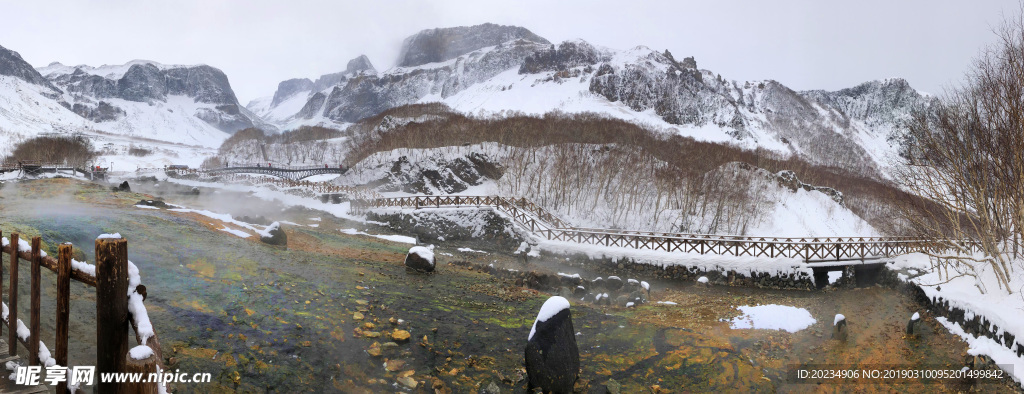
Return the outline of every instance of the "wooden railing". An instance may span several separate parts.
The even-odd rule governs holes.
[[[137,274],[137,270],[127,258],[127,241],[123,238],[108,236],[95,240],[95,266],[72,260],[73,246],[69,243],[58,245],[58,258],[49,257],[41,249],[41,237],[32,238],[30,247],[20,240],[19,233],[12,233],[9,240],[3,237],[2,252],[9,255],[9,282],[7,302],[3,304],[5,322],[9,329],[8,353],[17,354],[16,344],[20,343],[28,349],[30,366],[60,366],[68,368],[68,342],[70,315],[70,281],[74,280],[96,289],[97,358],[94,379],[96,393],[124,392],[128,393],[157,392],[159,383],[118,384],[99,380],[103,373],[122,372],[142,372],[144,381],[148,379],[150,373],[159,373],[162,369],[162,352],[158,338],[153,330],[142,301],[146,295],[146,287],[137,282],[129,289],[131,276]],[[44,346],[40,339],[40,320],[42,315],[40,305],[41,267],[57,274],[55,337],[55,353],[52,359],[40,360],[49,352],[39,350]],[[18,316],[19,259],[30,263],[30,324],[26,328]],[[149,356],[137,361],[128,353],[128,326],[134,329],[137,343],[151,348]],[[67,392],[69,381],[59,382],[57,393]],[[3,292],[2,270],[0,272],[0,297]]]
[[[305,180],[295,180],[265,176],[256,176],[245,174],[223,174],[217,176],[220,182],[243,183],[254,185],[259,185],[270,184],[282,188],[302,188],[318,194],[348,194],[351,198],[363,200],[383,198],[383,196],[372,189],[334,184],[330,182],[316,182]],[[179,174],[192,173],[197,172],[186,170],[178,171]]]
[[[923,239],[910,237],[815,237],[787,238],[635,231],[570,227],[561,219],[526,199],[495,196],[413,196],[408,197],[382,198],[354,201],[352,206],[355,213],[361,213],[374,208],[412,208],[493,207],[507,214],[518,224],[532,232],[549,240],[606,246],[676,252],[777,258],[776,257],[800,258],[806,261],[857,259],[881,257],[891,257],[914,252],[940,253],[947,250],[954,244],[962,250],[979,251],[981,246],[972,241]]]

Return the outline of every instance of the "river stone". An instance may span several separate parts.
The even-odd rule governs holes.
[[[921,321],[919,313],[914,312],[916,313],[912,316],[908,322],[905,333],[907,335],[915,335],[919,334]]]
[[[623,286],[623,281],[619,277],[615,276],[609,276],[605,281],[605,288],[609,291],[613,292],[618,290]]]
[[[405,260],[405,266],[410,269],[419,272],[427,273],[434,272],[435,266],[435,258],[432,250],[422,246],[413,246],[409,251]]]
[[[263,231],[260,234],[260,240],[264,243],[272,245],[283,246],[287,246],[287,237],[284,231],[278,222],[274,222]]]
[[[531,331],[525,350],[525,365],[528,377],[528,393],[535,388],[541,388],[544,392],[573,393],[574,384],[578,377],[580,365],[579,354],[568,301],[564,298],[555,296],[550,298],[544,303]]]
[[[841,315],[837,315],[834,325],[833,329],[832,338],[842,341],[846,341],[848,337],[847,324],[846,318]]]
[[[618,382],[613,379],[609,379],[605,384],[606,390],[608,394],[620,394],[621,392],[621,386]]]
[[[493,381],[491,381],[485,388],[481,390],[480,394],[501,394],[501,390],[499,386]]]
[[[115,191],[127,192],[131,191],[129,183],[127,181],[123,181],[120,185],[116,187]]]
[[[406,387],[410,389],[414,389],[417,387],[418,383],[415,379],[412,378],[407,376],[403,376],[396,379],[399,383]]]
[[[140,200],[140,201],[135,204],[135,205],[144,206],[149,206],[161,208],[169,208],[169,207],[164,201],[158,200]]]
[[[599,292],[605,290],[606,288],[604,279],[600,277],[598,277],[591,281],[591,286],[594,290]]]

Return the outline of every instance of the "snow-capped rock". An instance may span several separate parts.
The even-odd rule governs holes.
[[[424,30],[404,40],[397,65],[401,67],[413,67],[431,63],[443,62],[474,51],[487,47],[518,39],[524,39],[530,41],[547,44],[548,41],[525,28],[514,26],[504,26],[487,23],[480,25],[465,27],[441,28]]]

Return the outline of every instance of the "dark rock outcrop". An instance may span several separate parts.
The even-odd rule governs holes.
[[[548,44],[548,41],[525,28],[514,26],[505,26],[487,23],[481,25],[446,28],[428,29],[406,39],[403,43],[398,62],[399,67],[410,67],[449,60],[484,47],[492,46],[516,39],[525,39],[531,41]]]
[[[433,251],[423,246],[413,246],[409,251],[404,262],[406,267],[415,271],[425,273],[429,273],[434,272],[436,264]]]
[[[0,46],[0,75],[10,76],[38,85],[50,88],[56,91],[57,89],[44,77],[28,63],[16,52]]]
[[[562,297],[551,297],[544,303],[531,331],[525,350],[525,366],[528,377],[528,391],[540,387],[544,392],[563,393],[571,393],[579,374],[580,362],[578,349],[568,301]]]
[[[286,100],[296,94],[312,90],[313,86],[313,82],[307,78],[297,79],[292,79],[280,82],[270,105],[275,106]]]
[[[286,234],[278,222],[274,222],[263,231],[260,234],[260,240],[264,243],[279,246],[287,246],[287,236]]]

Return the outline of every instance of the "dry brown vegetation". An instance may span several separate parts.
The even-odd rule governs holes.
[[[655,132],[625,121],[592,114],[548,114],[542,117],[520,116],[480,119],[454,113],[441,104],[423,104],[397,108],[365,120],[355,127],[345,162],[351,166],[374,153],[402,148],[434,148],[493,142],[512,148],[505,161],[506,174],[500,183],[511,193],[537,199],[540,204],[560,212],[590,209],[602,198],[612,207],[623,207],[617,215],[630,215],[638,205],[654,210],[675,209],[703,218],[689,227],[684,220],[677,231],[743,232],[746,225],[742,215],[758,214],[759,197],[741,182],[727,182],[720,177],[708,177],[709,173],[727,163],[742,162],[773,172],[792,169],[804,183],[835,188],[843,193],[847,207],[881,231],[892,234],[904,234],[909,230],[904,222],[892,220],[902,204],[917,198],[884,182],[841,168],[815,166],[795,157],[786,157],[764,150],[744,150],[733,146],[699,141],[686,137]],[[417,119],[411,122],[392,121],[403,117]],[[562,204],[572,208],[559,209]],[[595,190],[604,196],[595,196]]]
[[[85,167],[92,161],[96,154],[91,143],[86,137],[70,135],[66,136],[60,135],[55,136],[47,135],[32,138],[19,143],[14,149],[12,153],[4,158],[4,162],[10,164],[25,163],[58,164],[79,167]]]
[[[911,140],[916,143],[908,156],[910,166],[901,175],[901,181],[909,189],[934,202],[922,212],[908,212],[905,216],[924,232],[938,238],[973,239],[982,247],[984,257],[978,258],[959,256],[955,259],[940,259],[936,261],[945,277],[974,276],[981,291],[987,291],[983,271],[992,271],[999,289],[1013,293],[1010,283],[1014,272],[1022,268],[1020,246],[1024,224],[1024,88],[1024,14],[1010,21],[997,31],[1000,40],[997,45],[986,49],[976,61],[963,86],[948,92],[941,105],[926,112],[918,112],[909,126]],[[950,249],[969,256],[972,252],[956,242],[947,242]]]
[[[312,126],[305,126],[298,129],[278,134],[266,134],[262,129],[250,128],[238,131],[226,140],[219,149],[218,154],[222,162],[239,163],[275,162],[284,164],[305,163],[336,163],[341,161],[342,151],[340,145],[326,142],[330,139],[346,136],[345,132],[328,128]]]

